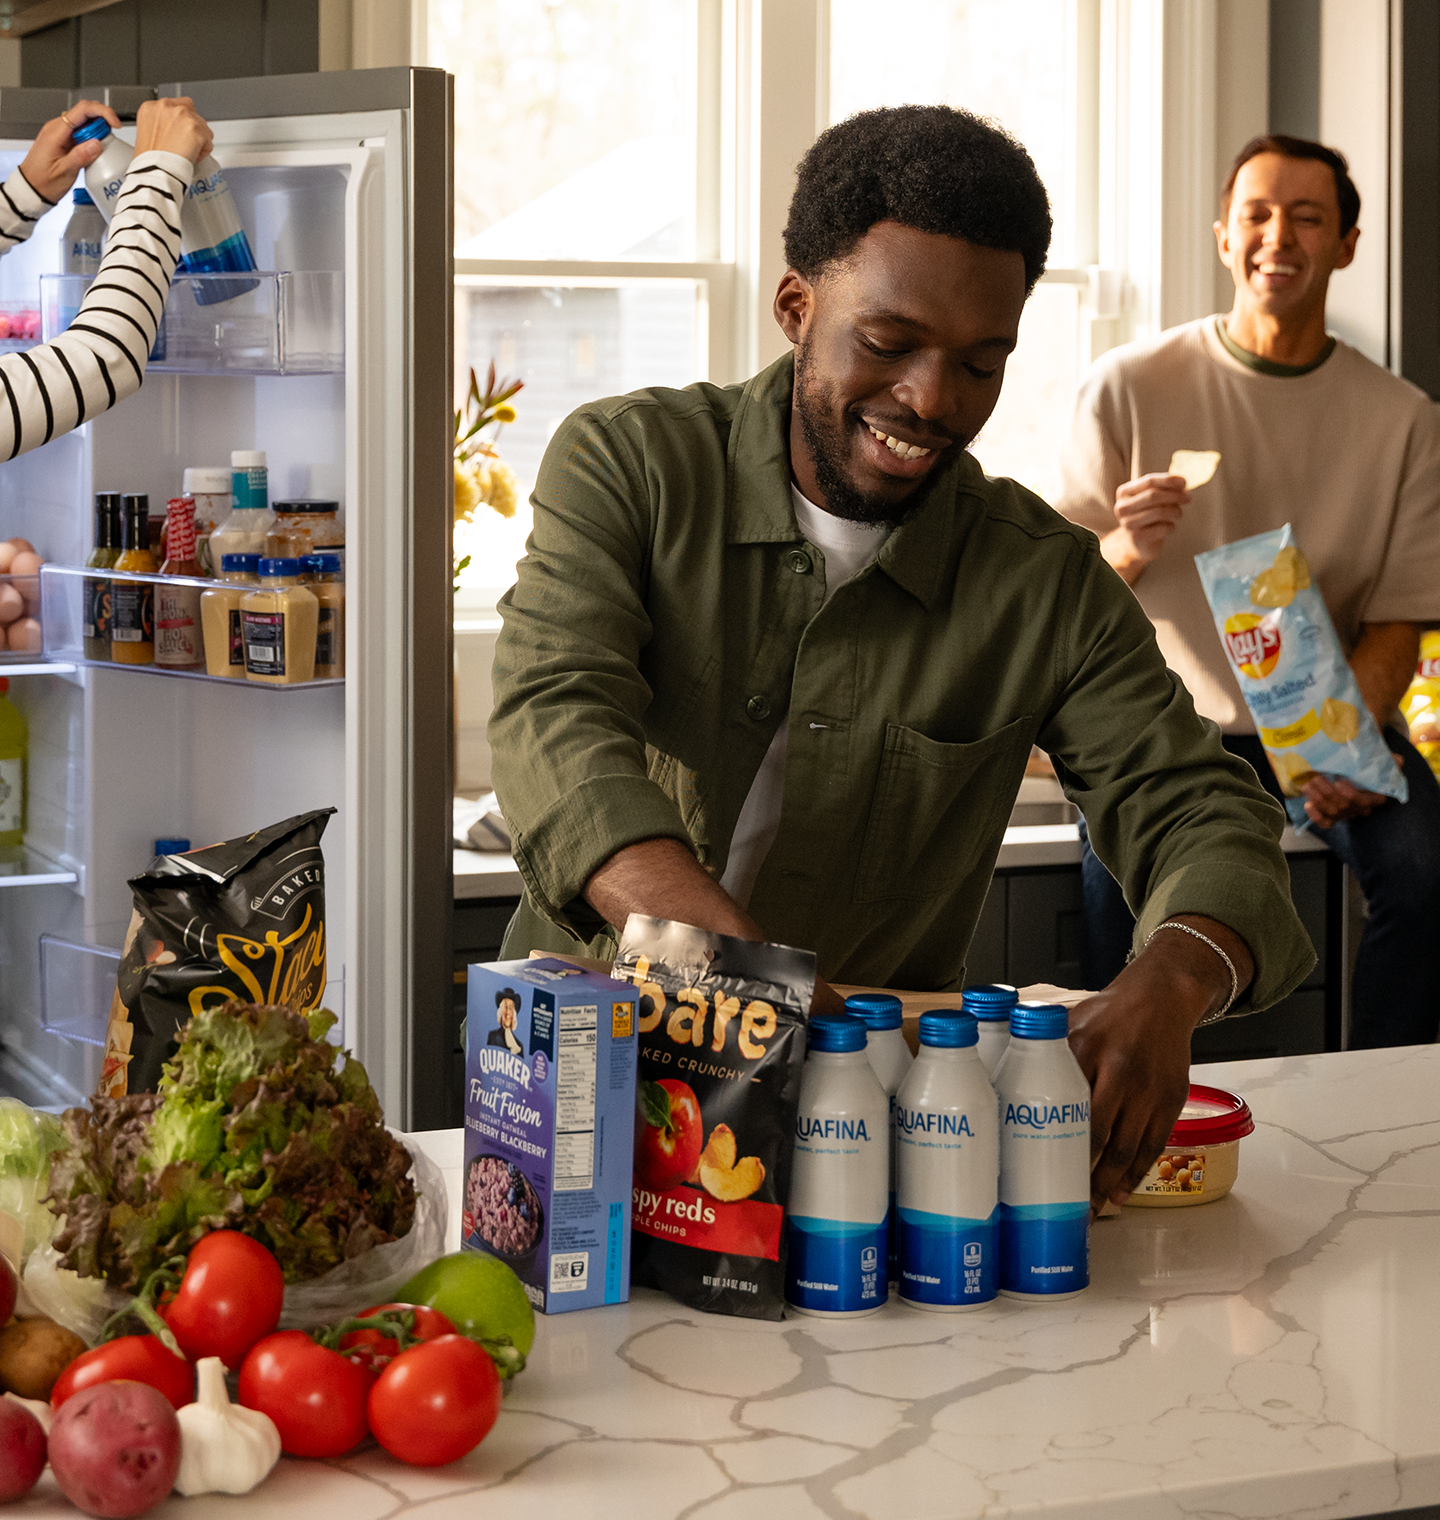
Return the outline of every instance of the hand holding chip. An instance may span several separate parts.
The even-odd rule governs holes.
[[[1119,486],[1113,510],[1118,526],[1102,539],[1102,552],[1108,563],[1133,587],[1146,567],[1156,558],[1183,517],[1183,510],[1191,501],[1190,492],[1211,480],[1222,456],[1216,451],[1176,450],[1172,456],[1168,472],[1146,474]]]

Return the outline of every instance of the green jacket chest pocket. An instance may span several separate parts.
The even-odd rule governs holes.
[[[980,740],[968,743],[941,743],[902,725],[887,723],[879,776],[862,847],[854,895],[857,904],[900,899],[926,900],[950,892],[996,844],[1012,808],[1032,742],[1033,722],[1027,715]]]

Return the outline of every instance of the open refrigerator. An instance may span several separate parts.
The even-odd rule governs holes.
[[[151,363],[141,392],[72,433],[0,466],[0,537],[23,535],[40,551],[44,654],[0,664],[30,728],[25,852],[0,873],[0,1088],[49,1104],[87,1097],[98,1073],[105,1010],[132,903],[126,880],[149,866],[156,838],[182,836],[198,846],[248,833],[311,808],[336,807],[325,833],[328,1005],[341,1016],[344,1042],[364,1060],[391,1124],[414,1130],[443,1124],[451,1026],[451,778],[452,80],[440,69],[394,69],[161,85],[159,95],[189,94],[215,130],[215,146],[260,268],[233,299],[203,299],[196,281],[176,277],[167,307],[165,360]],[[154,515],[179,491],[186,466],[226,464],[235,448],[267,451],[271,499],[322,495],[340,500],[345,531],[346,675],[342,681],[277,687],[84,661],[79,629],[80,568],[91,546],[94,491],[148,492]],[[69,196],[0,265],[0,305],[79,304],[56,279]],[[20,162],[36,129],[81,96],[107,99],[127,121],[149,90],[0,90],[0,177]]]

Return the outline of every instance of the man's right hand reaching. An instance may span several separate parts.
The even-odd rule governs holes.
[[[1102,556],[1128,585],[1134,586],[1150,563],[1158,556],[1170,534],[1174,531],[1191,499],[1183,477],[1171,474],[1151,473],[1122,484],[1117,490],[1114,511],[1118,526],[1103,537],[1101,543]]]

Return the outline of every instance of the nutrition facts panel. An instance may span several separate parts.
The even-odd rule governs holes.
[[[558,1016],[557,1078],[554,1188],[555,1192],[587,1190],[593,1187],[598,1031],[598,1008],[594,1006],[560,1008]]]

